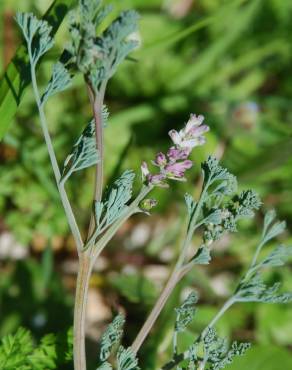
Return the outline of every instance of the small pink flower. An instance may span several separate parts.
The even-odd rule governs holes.
[[[176,147],[172,147],[168,150],[167,155],[170,160],[175,162],[175,161],[184,159],[188,158],[188,157],[190,153],[190,149],[188,148],[180,149],[174,148]]]
[[[191,114],[189,119],[187,123],[185,128],[185,132],[188,133],[194,129],[195,128],[201,125],[204,119],[204,117],[205,116],[201,115],[196,116],[195,114]]]
[[[165,155],[161,152],[160,152],[156,155],[155,162],[154,160],[153,164],[159,167],[164,166],[167,164],[167,160]]]
[[[197,116],[195,115],[191,115],[190,118],[185,127],[178,132],[174,130],[169,131],[169,134],[173,142],[177,147],[182,149],[184,148],[188,148],[192,149],[196,146],[202,145],[205,141],[203,136],[202,136],[205,132],[209,131],[209,127],[206,125],[201,125],[204,119],[202,115]]]
[[[193,163],[191,160],[186,160],[182,162],[177,162],[166,166],[165,169],[167,176],[168,177],[173,179],[173,178],[177,179],[178,178],[183,178],[186,170],[192,167]]]
[[[187,133],[192,137],[199,137],[205,133],[209,131],[209,127],[206,125],[202,125],[200,126],[194,127]]]
[[[153,185],[156,186],[164,187],[168,187],[168,186],[165,182],[166,179],[166,175],[164,174],[158,173],[160,174],[153,174],[155,175],[149,174],[147,177],[148,183]]]
[[[179,131],[174,130],[170,130],[169,134],[174,144],[167,152],[167,155],[161,152],[157,153],[152,164],[159,168],[159,173],[155,174],[150,174],[147,164],[143,161],[141,168],[143,181],[149,185],[167,187],[166,181],[169,180],[185,181],[185,171],[193,166],[193,162],[188,159],[191,152],[194,147],[201,145],[205,143],[205,138],[203,134],[210,130],[207,125],[202,125],[204,118],[202,115],[197,116],[192,114],[184,128]]]

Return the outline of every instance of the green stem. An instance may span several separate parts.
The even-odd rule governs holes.
[[[55,154],[48,128],[47,122],[43,107],[41,101],[36,79],[35,69],[35,65],[33,63],[32,53],[29,47],[28,49],[31,66],[31,73],[32,85],[38,109],[40,120],[41,126],[48,151],[54,174],[60,196],[66,215],[68,222],[79,252],[83,249],[83,243],[78,226],[75,219],[68,197],[63,184],[60,184],[61,175]]]

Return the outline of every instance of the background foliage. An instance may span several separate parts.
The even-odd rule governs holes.
[[[169,144],[167,133],[170,128],[179,128],[191,112],[204,114],[211,129],[206,146],[195,151],[193,159],[197,164],[211,152],[222,158],[223,164],[237,176],[241,185],[255,188],[261,195],[267,208],[276,208],[281,219],[286,219],[291,233],[292,215],[292,136],[292,110],[290,102],[292,93],[292,53],[290,36],[292,29],[292,5],[290,0],[196,0],[111,0],[117,10],[135,8],[141,13],[140,29],[141,47],[133,56],[135,60],[125,62],[109,85],[106,97],[110,115],[106,136],[106,177],[109,182],[128,167],[138,171],[142,159],[149,160],[156,151],[165,149]],[[29,328],[38,340],[45,333],[66,331],[71,323],[74,282],[76,268],[74,247],[58,197],[40,130],[31,90],[27,89],[19,109],[0,145],[0,254],[1,258],[0,303],[0,336],[14,332],[19,325]],[[96,340],[102,327],[111,317],[111,311],[120,308],[127,312],[127,336],[124,341],[129,344],[154,300],[168,272],[167,267],[175,254],[182,223],[184,192],[197,194],[199,169],[197,165],[188,182],[156,193],[159,204],[151,218],[137,217],[123,228],[104,255],[92,282],[93,310],[104,313],[90,317],[89,341]],[[178,299],[185,295],[189,285],[199,290],[201,307],[192,328],[182,339],[182,347],[206,324],[231,290],[238,272],[250,260],[262,220],[260,211],[255,224],[243,223],[240,234],[234,235],[217,246],[213,263],[192,272],[189,278],[180,285],[172,297],[144,350],[142,368],[152,369],[166,359]],[[292,320],[291,307],[247,304],[234,307],[219,323],[219,333],[234,339],[249,340],[256,343],[244,358],[236,360],[233,368],[276,369],[280,358],[283,369],[291,367]],[[83,81],[77,78],[70,92],[51,99],[47,112],[59,160],[63,160],[90,117],[90,110]],[[13,17],[15,11],[32,11],[39,16],[45,13],[51,2],[4,0],[0,2],[1,53],[0,66],[2,72],[21,41]],[[85,227],[88,222],[93,176],[91,170],[75,175],[70,184],[70,193],[79,222]],[[58,32],[56,46],[43,63],[39,72],[41,80],[47,81],[50,75],[52,62],[60,53],[68,35],[65,21]],[[291,266],[278,272],[277,280],[283,280],[287,291],[292,287]],[[93,345],[91,355],[94,360],[97,353]],[[272,275],[267,277],[272,281],[277,277]],[[106,292],[106,299],[100,298]]]

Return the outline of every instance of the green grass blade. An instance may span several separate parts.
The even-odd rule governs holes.
[[[224,6],[219,11],[212,15],[206,17],[200,20],[186,28],[177,32],[162,37],[150,43],[145,45],[138,53],[139,57],[145,54],[149,54],[150,52],[154,54],[161,52],[166,49],[183,40],[199,30],[208,26],[218,21],[221,21],[227,11],[230,11],[235,8],[235,9],[242,4],[246,0],[234,0],[229,2]]]
[[[30,76],[28,68],[29,67],[26,47],[24,44],[20,46],[12,60],[8,66],[0,82],[0,115],[1,119],[0,124],[0,140],[2,139],[9,127],[9,125],[13,118],[22,99],[25,88],[30,84]],[[42,19],[46,19],[52,27],[52,34],[55,34],[68,11],[73,3],[73,0],[55,0]]]
[[[195,82],[203,76],[208,74],[213,69],[214,65],[241,36],[245,29],[246,30],[253,19],[256,13],[260,9],[261,0],[255,0],[246,4],[243,8],[239,7],[233,12],[233,17],[230,17],[233,21],[228,24],[228,28],[222,34],[213,44],[208,47],[198,56],[197,60],[178,75],[171,86],[172,90],[184,89]]]

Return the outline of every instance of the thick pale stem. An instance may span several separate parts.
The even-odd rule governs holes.
[[[89,283],[91,272],[91,268],[90,259],[87,254],[84,253],[80,255],[79,262],[79,267],[77,281],[75,301],[74,316],[74,370],[86,370],[86,362],[85,339],[85,326],[86,312],[87,302]]]
[[[156,321],[163,308],[171,293],[181,277],[180,273],[178,271],[174,270],[169,279],[156,303],[147,319],[141,329],[131,347],[134,353],[137,353],[141,346],[144,341],[148,335],[152,327]]]
[[[102,197],[103,180],[104,150],[104,143],[103,122],[102,115],[103,105],[104,93],[102,90],[99,95],[94,99],[93,104],[93,111],[96,129],[96,144],[100,159],[96,167],[96,174],[95,195],[95,200],[100,201]]]

